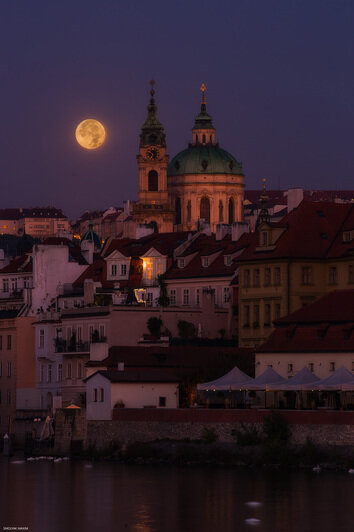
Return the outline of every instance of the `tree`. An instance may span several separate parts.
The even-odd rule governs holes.
[[[161,333],[161,328],[163,323],[161,319],[156,317],[150,317],[147,322],[147,327],[149,331],[152,336],[159,337]]]

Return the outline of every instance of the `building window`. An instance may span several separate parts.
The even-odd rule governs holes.
[[[16,278],[12,278],[11,281],[11,290],[13,291],[17,291],[17,280]]]
[[[255,287],[259,287],[260,285],[260,270],[257,268],[253,270],[253,286]]]
[[[7,279],[3,279],[3,292],[9,292],[9,280]]]
[[[180,268],[184,268],[185,264],[185,260],[183,259],[179,259],[178,262],[178,267]]]
[[[281,307],[279,303],[276,303],[274,307],[274,316],[276,320],[280,318],[281,312]]]
[[[271,322],[271,305],[268,303],[266,303],[264,309],[265,314],[264,317],[264,325],[266,326],[270,326]]]
[[[7,349],[10,350],[11,350],[12,342],[12,337],[11,335],[7,335]]]
[[[207,257],[203,257],[202,262],[203,267],[208,267],[209,265],[209,258]]]
[[[233,198],[231,198],[229,199],[228,208],[228,218],[229,218],[228,222],[230,225],[235,221],[234,218],[234,202]]]
[[[96,402],[98,401],[98,390],[99,389],[95,388],[93,390],[93,401]]]
[[[12,364],[11,362],[7,362],[7,377],[11,377]]]
[[[80,345],[82,342],[82,327],[80,326],[78,326],[77,331],[77,341]]]
[[[266,231],[264,231],[261,233],[262,237],[262,246],[267,246],[268,244],[268,232]]]
[[[79,379],[82,379],[82,373],[83,375],[82,368],[82,364],[83,363],[79,362],[77,364],[77,374]]]
[[[104,402],[104,389],[102,388],[100,388],[100,402]]]
[[[200,290],[201,289],[197,288],[195,294],[196,292],[196,305],[199,306],[200,304]]]
[[[329,370],[330,372],[334,372],[335,370],[335,362],[330,362],[329,365]]]
[[[189,289],[184,289],[183,292],[183,305],[189,305]]]
[[[314,363],[309,363],[308,366],[308,368],[313,374],[314,370]]]
[[[258,326],[259,328],[260,320],[260,307],[257,303],[255,306],[254,304],[254,320],[253,327],[257,328]]]
[[[312,273],[312,267],[305,266],[303,267],[302,268],[302,285],[311,285],[313,284]]]
[[[117,276],[117,266],[116,264],[112,264],[111,267],[111,276],[115,276],[113,277]]]
[[[159,407],[166,407],[166,397],[162,396],[160,396],[159,399]]]
[[[7,390],[7,405],[11,405],[11,390]]]
[[[125,264],[121,264],[121,275],[124,276],[126,275],[127,271],[127,265]]]
[[[148,191],[158,191],[158,174],[155,170],[151,170],[148,174]]]
[[[39,379],[41,383],[43,382],[44,378],[44,368],[43,364],[40,364],[40,372]]]
[[[293,371],[293,363],[289,363],[288,366],[288,373],[292,373]]]
[[[250,270],[248,269],[247,268],[244,272],[244,287],[247,288],[250,286]]]
[[[94,332],[94,326],[90,325],[89,328],[89,340],[91,343],[93,338]]]
[[[204,220],[205,222],[209,224],[210,222],[210,202],[208,197],[203,197],[200,202],[200,218]]]
[[[62,365],[61,363],[58,364],[57,375],[57,381],[60,382],[62,381],[63,372]]]
[[[170,305],[176,305],[176,291],[175,289],[171,289],[169,293],[170,303]]]
[[[330,285],[334,285],[337,284],[337,267],[330,267],[329,270],[329,283]]]
[[[40,329],[39,334],[39,348],[44,348],[44,330],[42,329]]]
[[[265,274],[264,279],[264,285],[267,286],[271,286],[271,269],[270,267],[266,267],[264,273]]]
[[[223,292],[223,301],[224,303],[228,303],[230,300],[230,291],[229,287],[224,287]]]
[[[348,267],[348,283],[352,284],[353,282],[354,284],[354,265],[352,264],[351,263]]]
[[[281,283],[281,272],[280,267],[275,267],[274,270],[274,284],[275,286],[279,286]]]
[[[232,258],[231,255],[226,255],[224,259],[224,264],[228,266],[230,266],[232,262]]]
[[[100,325],[99,328],[99,336],[101,340],[105,338],[105,327],[104,325]]]
[[[249,327],[250,325],[250,309],[249,305],[245,305],[244,307],[243,320],[243,327]]]
[[[69,362],[67,364],[67,378],[70,379],[72,378],[72,364],[73,363]]]
[[[52,365],[50,364],[48,364],[47,369],[47,382],[50,383],[52,382]]]
[[[147,295],[147,303],[151,306],[153,302],[153,294],[152,292],[148,292]]]
[[[0,335],[0,349],[1,351],[3,347],[2,344],[2,335]]]
[[[28,277],[24,277],[23,280],[23,287],[26,288],[30,288],[30,278]]]

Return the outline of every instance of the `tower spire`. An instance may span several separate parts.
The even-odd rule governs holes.
[[[207,144],[209,143],[214,144],[215,142],[215,130],[213,126],[211,116],[207,113],[206,106],[206,100],[205,95],[206,87],[203,82],[200,88],[201,93],[201,106],[200,113],[196,116],[194,125],[193,130],[193,144],[200,144],[198,143]]]
[[[270,221],[270,217],[267,205],[269,198],[269,197],[266,190],[266,178],[262,179],[263,184],[263,188],[262,193],[260,197],[261,204],[261,208],[257,218],[257,227],[262,223],[264,222],[269,223]]]
[[[150,100],[147,108],[148,112],[147,117],[142,127],[142,130],[140,136],[140,146],[155,145],[166,146],[165,134],[163,126],[159,120],[157,114],[157,107],[155,101],[155,89],[154,91],[155,81],[151,79],[150,83],[151,87],[150,92]]]

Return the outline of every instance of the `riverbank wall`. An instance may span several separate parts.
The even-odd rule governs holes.
[[[85,421],[85,410],[57,410],[56,422],[55,449],[61,453],[73,452],[91,448],[103,451],[113,444],[125,445],[137,442],[150,442],[158,440],[195,441],[203,439],[206,429],[213,432],[220,443],[228,443],[235,442],[235,431],[249,430],[254,427],[261,431],[265,417],[270,414],[270,410],[245,410],[181,409],[172,410],[152,409],[117,409],[113,414],[114,419],[110,421]],[[315,445],[354,447],[354,412],[350,411],[283,411],[279,412],[289,424],[291,431],[290,445],[304,445],[309,438]]]

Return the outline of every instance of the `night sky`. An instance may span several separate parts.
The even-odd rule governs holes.
[[[308,188],[353,189],[354,158],[353,154],[354,92],[354,0],[175,0],[122,0],[2,0],[0,10],[0,55],[1,133],[0,156],[0,208],[55,205],[72,218],[79,216],[84,210],[122,205],[123,199],[137,199],[138,175],[136,160],[140,128],[145,119],[150,79],[155,79],[159,117],[165,128],[170,158],[187,146],[200,100],[200,84],[207,84],[207,109],[212,116],[220,145],[243,162],[246,188],[261,188],[261,177],[267,177],[269,188],[303,187]],[[96,151],[87,151],[79,147],[74,138],[75,126],[86,117],[96,118],[105,125],[108,137],[104,146]]]

